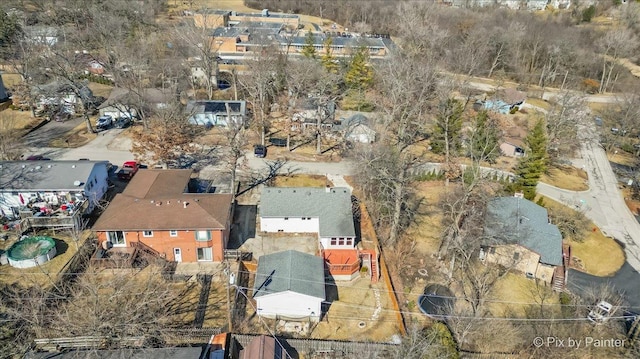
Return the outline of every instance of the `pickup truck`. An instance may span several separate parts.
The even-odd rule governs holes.
[[[124,162],[120,169],[117,173],[117,177],[122,180],[128,180],[132,178],[139,169],[140,168],[140,164],[136,161],[128,161]]]

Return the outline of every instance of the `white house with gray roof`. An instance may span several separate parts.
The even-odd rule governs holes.
[[[256,301],[257,315],[273,319],[320,321],[322,302],[326,300],[324,277],[324,263],[322,258],[293,250],[289,250],[261,256],[258,260],[257,270],[253,290],[253,297]]]
[[[557,226],[550,223],[547,210],[533,202],[519,197],[501,197],[492,199],[488,204],[485,220],[483,246],[480,253],[480,260],[497,263],[509,268],[513,268],[522,272],[529,278],[537,278],[551,283],[555,267],[563,265],[563,257],[562,236]]]
[[[355,245],[356,235],[352,211],[351,194],[348,188],[337,187],[333,188],[295,187],[264,187],[262,193],[259,207],[260,221],[260,231],[274,233],[280,232],[287,233],[318,233],[319,241],[322,249],[352,249]]]
[[[108,190],[108,173],[106,161],[46,161],[0,161],[0,210],[2,215],[11,218],[18,218],[27,211],[35,211],[40,208],[49,208],[53,212],[63,208],[68,211],[79,203],[87,203],[82,209],[89,213]]]

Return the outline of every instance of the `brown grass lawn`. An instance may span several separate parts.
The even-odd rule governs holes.
[[[105,98],[108,98],[113,88],[113,86],[106,85],[92,82],[91,81],[88,85],[89,89],[92,91],[94,96],[101,96]]]
[[[406,235],[410,238],[415,238],[417,246],[416,249],[423,255],[431,254],[437,252],[440,243],[442,214],[437,207],[441,194],[444,190],[444,183],[440,181],[426,181],[416,183],[416,189],[419,196],[423,197],[424,199],[419,208],[419,214],[416,219],[416,223],[409,228]]]
[[[22,111],[16,110],[6,109],[1,111],[0,112],[0,129],[5,130],[16,130],[22,133],[24,133],[44,120],[43,118],[35,118],[30,115],[32,115],[30,111]]]
[[[590,230],[583,242],[578,242],[566,237],[565,240],[571,245],[572,255],[572,267],[585,271],[587,273],[598,276],[607,276],[613,274],[624,264],[625,258],[624,252],[615,240],[604,236],[600,230],[591,222],[588,229],[596,228],[596,231]],[[545,207],[551,209],[565,206],[544,196]]]
[[[527,98],[525,102],[534,106],[539,107],[543,109],[547,110],[550,108],[550,104],[546,101],[541,99],[535,98]]]
[[[280,175],[275,178],[274,186],[279,187],[324,187],[328,185],[332,186],[333,185],[325,176],[321,175],[296,175],[286,176]]]
[[[2,76],[2,80],[5,86],[5,87],[10,88],[21,82],[22,82],[22,78],[19,74],[15,73],[3,73]]]
[[[610,162],[616,163],[621,165],[630,166],[635,166],[638,160],[638,158],[632,154],[618,149],[617,152],[613,151],[607,153],[607,156]]]
[[[612,275],[621,268],[625,261],[625,255],[623,250],[616,241],[611,238],[605,237],[599,229],[591,232],[583,242],[569,241],[572,252],[572,267],[597,276],[607,276]]]
[[[501,278],[495,285],[490,293],[490,301],[488,307],[492,314],[497,317],[506,316],[525,316],[525,309],[533,304],[539,304],[543,302],[546,304],[555,304],[559,303],[559,298],[550,288],[543,283],[528,279],[522,273],[508,273],[505,277]],[[549,306],[544,308],[548,310]]]
[[[595,114],[599,114],[603,112],[610,106],[612,105],[605,103],[590,102],[589,104],[588,102],[588,106]]]
[[[588,175],[584,170],[569,166],[561,166],[557,167],[553,167],[549,168],[548,173],[544,174],[540,180],[542,182],[564,189],[576,191],[581,191],[588,190]]]
[[[49,231],[42,231],[37,235],[49,236],[57,240],[57,255],[49,261],[39,266],[21,269],[12,267],[8,265],[0,266],[0,282],[11,284],[18,284],[24,286],[32,286],[49,287],[56,279],[58,274],[77,251],[75,242],[67,233],[61,232],[53,233]],[[77,245],[81,246],[90,235],[90,231],[84,231]],[[0,249],[6,250],[16,241],[14,240],[4,242],[0,242]]]

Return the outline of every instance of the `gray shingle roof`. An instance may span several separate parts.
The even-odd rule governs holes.
[[[350,191],[346,188],[337,187],[328,190],[324,188],[304,187],[265,187],[262,191],[260,206],[260,216],[265,218],[298,217],[306,217],[319,218],[319,237],[355,236],[355,228],[353,220],[351,197]]]
[[[546,209],[528,200],[515,197],[500,197],[492,200],[488,203],[484,231],[488,239],[484,243],[497,244],[519,244],[539,254],[540,262],[551,265],[562,265],[562,236],[558,227],[548,222],[548,214]]]
[[[324,273],[324,264],[322,258],[308,254],[293,250],[289,250],[266,255],[264,255],[259,258],[256,276],[253,290],[254,298],[271,294],[289,291],[318,298],[325,299]]]
[[[4,192],[8,192],[16,190],[63,191],[75,191],[84,189],[84,185],[93,169],[96,165],[106,166],[107,161],[47,161],[0,161],[0,187]],[[74,181],[80,181],[82,186],[74,185]]]

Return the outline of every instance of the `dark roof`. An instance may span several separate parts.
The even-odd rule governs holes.
[[[240,351],[240,359],[278,359],[283,358],[283,351],[281,346],[276,343],[275,338],[265,335],[261,335],[251,340],[251,342]]]
[[[27,353],[24,359],[120,359],[124,358],[133,359],[173,359],[177,358],[184,359],[199,359],[202,353],[202,348],[198,347],[182,347],[178,348],[156,348],[134,349],[102,350],[82,350],[59,353]]]
[[[330,189],[309,187],[263,187],[260,203],[260,217],[274,217],[278,218],[285,217],[319,217],[319,235],[322,237],[355,236],[355,230],[352,213],[351,192],[346,188],[335,187]]]
[[[288,291],[319,298],[325,301],[324,270],[324,263],[322,258],[312,255],[293,250],[289,250],[266,255],[259,257],[253,292],[254,298]]]
[[[96,231],[121,230],[190,230],[225,229],[229,220],[233,198],[232,194],[189,193],[185,193],[192,171],[175,169],[171,170],[150,170],[144,169],[138,171],[132,179],[123,193],[116,195],[107,208],[102,214],[93,227]]]
[[[341,119],[340,124],[333,127],[334,130],[339,131],[350,129],[358,125],[364,125],[368,127],[370,126],[369,119],[363,114],[358,113],[349,117]]]
[[[332,36],[332,46],[341,47],[350,47],[357,48],[362,46],[367,47],[375,47],[386,48],[385,42],[380,38],[354,37],[336,37]],[[305,45],[307,40],[307,36],[294,36],[289,39],[291,45],[296,46]],[[313,44],[317,46],[324,46],[327,37],[322,34],[314,34],[313,39]]]
[[[227,114],[226,104],[229,104],[230,110],[232,114],[239,114],[246,115],[246,101],[222,101],[208,100],[206,101],[191,101],[187,104],[186,111],[187,113],[200,114],[210,113],[213,114]]]
[[[107,161],[58,161],[45,160],[41,161],[0,161],[0,187],[4,193],[17,190],[38,191],[78,191],[83,189],[91,173],[96,166],[107,166]],[[80,182],[80,186],[75,184],[76,180]]]
[[[540,262],[551,265],[562,265],[562,236],[557,226],[549,223],[547,209],[523,198],[513,197],[500,197],[493,199],[488,203],[484,230],[486,237],[485,244],[495,245],[506,244],[518,244],[540,255]]]
[[[176,97],[174,91],[170,89],[148,88],[143,89],[142,96],[145,101],[151,104],[164,104],[172,102]],[[129,104],[134,103],[129,89],[115,87],[110,93],[108,99],[103,102],[98,108],[101,109],[114,105]]]

